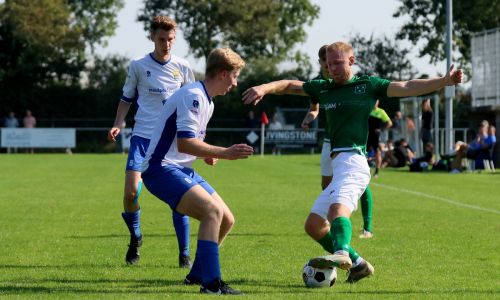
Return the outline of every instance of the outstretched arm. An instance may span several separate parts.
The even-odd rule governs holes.
[[[416,96],[430,93],[438,90],[446,86],[455,85],[462,82],[463,76],[463,72],[461,69],[455,70],[452,64],[445,77],[426,79],[415,79],[407,81],[397,82],[391,82],[387,90],[387,97],[397,97]]]
[[[292,94],[304,96],[307,96],[302,87],[304,82],[296,80],[280,80],[257,86],[247,89],[243,94],[243,100],[244,104],[248,104],[252,103],[255,105],[262,100],[263,97],[267,94]]]

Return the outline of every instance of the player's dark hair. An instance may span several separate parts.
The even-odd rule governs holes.
[[[167,31],[171,30],[175,30],[177,25],[175,21],[172,19],[166,16],[157,16],[155,17],[154,17],[150,24],[150,32],[151,34],[155,33],[158,29],[161,29]]]

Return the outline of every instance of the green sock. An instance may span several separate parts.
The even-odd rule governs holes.
[[[330,231],[335,242],[334,245],[334,252],[341,250],[349,252],[350,243],[352,235],[352,226],[349,218],[345,217],[339,217],[335,219],[331,222],[331,227]]]
[[[350,246],[349,247],[349,256],[352,262],[354,263],[360,256],[355,250],[355,249]]]
[[[334,241],[331,232],[328,232],[326,235],[319,240],[317,242],[322,246],[324,250],[330,253],[333,253],[334,251]]]
[[[365,191],[362,195],[360,199],[362,216],[364,225],[363,226],[364,230],[371,232],[372,232],[372,214],[373,200],[371,191],[369,187],[367,187]]]
[[[317,242],[322,246],[324,250],[330,253],[334,253],[334,241],[331,232],[328,232],[326,235],[319,240]],[[349,254],[350,259],[351,257],[352,262],[355,262],[360,256],[350,245],[348,250]]]

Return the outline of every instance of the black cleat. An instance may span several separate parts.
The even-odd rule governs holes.
[[[139,251],[139,247],[141,247],[142,243],[142,236],[138,239],[134,237],[131,237],[131,238],[128,250],[126,254],[126,258],[125,259],[127,264],[136,264],[139,262],[140,256]]]
[[[190,261],[190,257],[189,256],[179,255],[179,266],[180,268],[184,268],[191,269],[192,265]]]
[[[217,279],[211,283],[211,284],[206,287],[202,286],[200,288],[200,293],[205,294],[216,294],[221,295],[219,294],[228,295],[239,295],[244,294],[239,290],[238,290],[231,288],[228,284],[221,280]]]
[[[194,277],[189,274],[185,277],[185,278],[183,282],[184,285],[197,285],[201,284],[201,280],[198,280],[200,279]]]
[[[348,272],[348,277],[346,281],[346,282],[351,283],[355,283],[364,278],[372,276],[374,273],[374,268],[369,262],[365,260],[357,266],[356,267],[352,267]]]

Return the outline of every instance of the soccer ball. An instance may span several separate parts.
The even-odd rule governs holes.
[[[303,280],[306,286],[311,288],[324,287],[329,287],[333,286],[336,280],[337,276],[336,268],[335,267],[324,269],[320,269],[312,267],[307,263],[304,267],[302,274]]]

